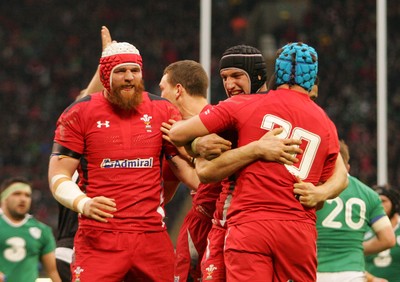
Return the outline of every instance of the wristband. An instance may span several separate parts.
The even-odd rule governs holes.
[[[191,145],[191,149],[194,154],[198,155],[198,153],[196,149],[196,147],[197,143],[200,138],[201,137],[197,137],[192,141]]]

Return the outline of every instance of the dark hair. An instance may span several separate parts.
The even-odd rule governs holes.
[[[168,74],[168,82],[173,85],[180,84],[185,88],[189,95],[196,96],[201,96],[207,98],[208,81],[208,77],[204,69],[201,64],[195,61],[191,60],[182,60],[173,63],[167,66],[164,70],[163,75]]]
[[[394,214],[400,212],[400,194],[398,190],[396,188],[390,187],[391,186],[387,184],[385,185],[374,185],[373,188],[376,192],[380,195],[386,196],[391,202],[392,204],[392,208],[389,215],[388,214],[389,218],[392,218]]]
[[[0,194],[7,188],[13,184],[16,183],[23,183],[28,185],[31,186],[31,184],[26,178],[21,176],[16,176],[18,177],[13,177],[5,179],[1,184],[0,187]]]

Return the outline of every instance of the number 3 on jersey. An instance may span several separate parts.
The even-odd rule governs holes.
[[[302,145],[303,153],[301,157],[298,157],[300,161],[293,165],[285,165],[285,166],[289,172],[297,176],[302,180],[307,178],[312,165],[316,154],[320,144],[321,140],[319,136],[311,132],[299,127],[292,128],[292,124],[289,122],[281,118],[274,115],[268,114],[264,116],[261,126],[261,128],[269,131],[275,128],[282,127],[284,132],[276,136],[283,139],[289,138],[298,139],[302,140]]]
[[[25,249],[26,244],[24,239],[19,237],[12,237],[8,239],[7,238],[6,243],[9,247],[10,246],[9,248],[5,249],[3,254],[6,259],[12,262],[18,262],[22,260],[26,257],[26,252],[27,254],[26,247]]]

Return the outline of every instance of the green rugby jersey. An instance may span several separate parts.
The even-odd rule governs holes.
[[[400,281],[400,223],[399,221],[394,229],[395,233],[396,242],[395,246],[391,248],[381,252],[375,255],[371,255],[366,257],[366,270],[373,275],[378,277],[387,279],[389,281]],[[365,239],[367,240],[374,236],[372,232],[368,232]]]
[[[321,210],[317,211],[317,229],[318,233],[317,246],[318,272],[364,271],[365,267],[363,249],[362,245],[365,233],[375,221],[386,215],[379,196],[373,189],[364,184],[356,178],[349,175],[349,186],[336,198],[331,200],[327,200]]]
[[[42,256],[55,250],[55,240],[51,228],[35,219],[31,215],[27,215],[21,223],[17,224],[12,223],[2,212],[0,208],[0,271],[6,275],[7,281],[16,281],[33,282],[38,278],[39,266],[39,261]]]

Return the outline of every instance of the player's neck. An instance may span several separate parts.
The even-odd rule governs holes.
[[[294,85],[284,84],[279,86],[278,85],[277,89],[288,89],[303,93],[307,94],[308,96],[308,91],[302,87],[298,85]]]
[[[396,213],[395,213],[390,220],[393,228],[394,228],[398,225],[399,221],[399,215]]]
[[[199,114],[208,103],[207,99],[206,99],[202,97],[195,96],[197,97],[189,96],[181,104],[179,108],[180,111],[183,119],[187,119],[191,118],[191,117]]]
[[[5,208],[3,208],[3,214],[9,222],[13,223],[14,224],[18,224],[22,222],[26,217],[26,215],[19,217],[14,216]]]

